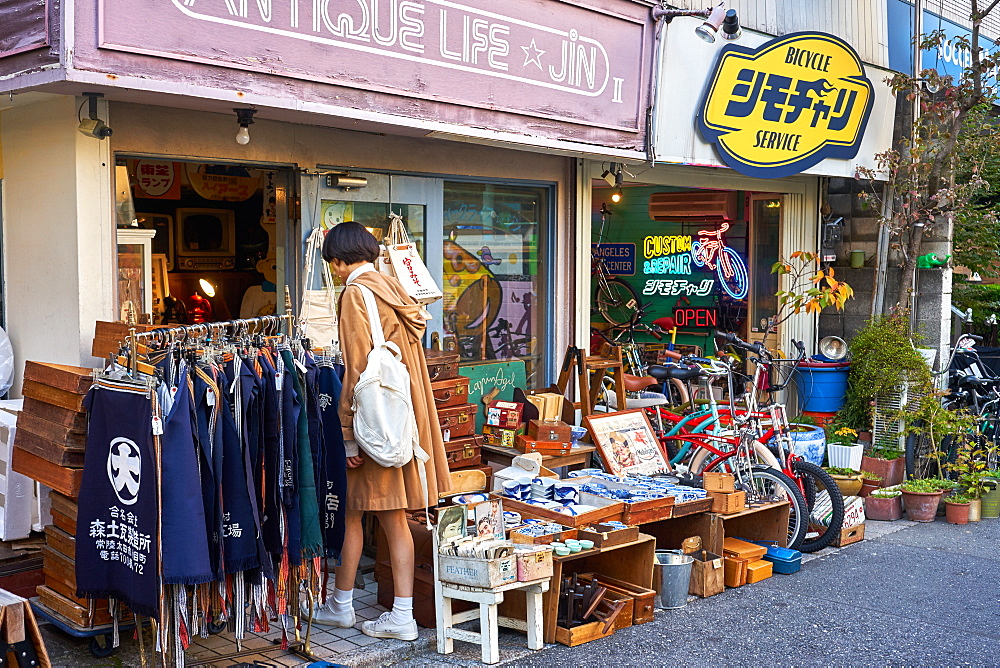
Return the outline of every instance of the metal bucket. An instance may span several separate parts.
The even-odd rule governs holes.
[[[657,593],[654,602],[655,608],[668,609],[677,609],[686,606],[688,598],[688,594],[693,558],[674,550],[656,550],[654,557],[653,574],[653,587]]]

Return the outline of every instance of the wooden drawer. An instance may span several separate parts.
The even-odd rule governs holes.
[[[475,466],[481,464],[481,450],[482,438],[476,434],[467,438],[455,439],[445,443],[445,448],[449,466],[449,470],[461,467]]]
[[[473,404],[463,404],[444,408],[439,407],[437,412],[440,426],[445,438],[452,440],[473,435],[475,428],[475,418],[477,406]]]
[[[425,358],[428,369],[429,376],[431,381],[445,380],[454,378],[458,375],[459,353],[455,352],[441,351],[429,349],[424,349]]]
[[[469,378],[460,376],[451,379],[441,380],[432,382],[432,388],[436,405],[439,409],[468,403],[469,389]]]

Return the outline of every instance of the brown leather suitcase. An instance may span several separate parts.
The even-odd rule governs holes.
[[[459,353],[455,352],[432,350],[434,349],[424,349],[425,358],[431,382],[432,381],[446,380],[458,376],[459,358]]]
[[[437,409],[450,407],[468,403],[469,389],[469,385],[470,381],[468,377],[459,376],[450,379],[435,381],[431,383]]]
[[[446,439],[452,440],[472,435],[475,430],[475,420],[477,408],[475,404],[461,404],[445,408],[438,408],[438,417],[442,433]]]
[[[481,454],[482,436],[474,435],[466,438],[454,439],[444,444],[450,470],[458,468],[479,465],[481,462]]]

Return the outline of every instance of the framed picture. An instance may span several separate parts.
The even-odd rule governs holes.
[[[584,423],[604,463],[605,469],[616,475],[638,474],[643,475],[653,475],[669,471],[670,467],[661,450],[659,442],[645,413],[641,408],[623,411],[589,416],[584,418]]]
[[[444,544],[467,536],[467,511],[466,506],[461,505],[443,508],[438,515],[437,534],[439,544]]]

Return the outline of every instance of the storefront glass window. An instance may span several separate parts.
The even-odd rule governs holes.
[[[751,270],[753,291],[751,325],[754,331],[765,332],[777,311],[778,275],[771,273],[771,268],[778,258],[779,240],[779,228],[781,213],[781,198],[771,198],[763,199],[753,198],[752,203],[753,229]]]
[[[518,359],[524,360],[529,379],[539,370],[546,331],[544,306],[538,301],[545,293],[543,264],[546,253],[544,231],[548,224],[548,188],[445,181],[444,187],[443,237],[444,241],[443,288],[445,294],[443,308],[445,337],[454,340],[463,362]]]

